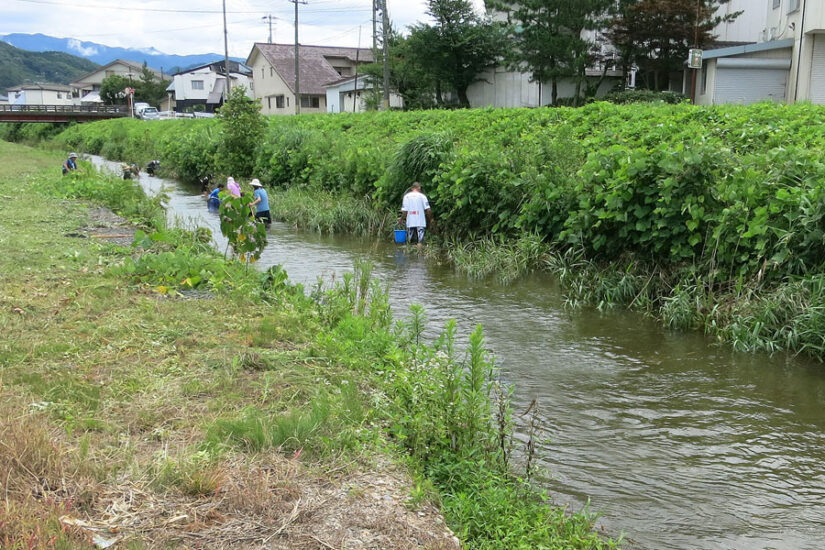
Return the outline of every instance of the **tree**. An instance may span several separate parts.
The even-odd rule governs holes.
[[[586,78],[586,69],[594,63],[592,52],[595,44],[585,37],[585,31],[601,29],[605,22],[605,17],[613,0],[522,0],[518,1],[502,0],[490,4],[508,14],[510,37],[514,45],[510,61],[511,68],[518,70],[529,69],[534,81],[551,83],[551,103],[556,103],[558,98],[558,81],[562,78],[571,78],[575,80],[574,104],[579,101]]]
[[[156,76],[154,72],[147,67],[146,63],[144,63],[139,80],[134,84],[136,101],[142,101],[154,106],[159,105],[162,100],[166,97],[166,89],[171,81],[165,80],[161,80]]]
[[[620,53],[623,67],[627,72],[633,64],[638,67],[637,82],[645,87],[656,90],[668,89],[670,73],[681,71],[688,56],[688,50],[693,46],[701,48],[714,40],[713,29],[721,23],[733,21],[742,11],[724,15],[717,15],[718,8],[731,0],[620,0],[615,10],[615,17],[607,35]]]
[[[228,99],[218,111],[217,116],[220,123],[221,135],[218,153],[219,157],[219,165],[227,173],[245,177],[251,175],[254,164],[256,148],[263,138],[267,123],[260,110],[260,99],[252,100],[246,96],[245,90],[241,85],[232,88]]]
[[[482,18],[475,13],[469,0],[428,0],[428,14],[435,20],[433,25],[419,23],[410,27],[408,59],[435,82],[437,99],[441,103],[440,84],[447,84],[456,94],[461,106],[468,107],[467,87],[479,79],[479,74],[486,68],[497,63],[505,51],[505,38],[501,25]]]
[[[131,87],[135,90],[134,100],[148,103],[156,107],[165,96],[169,81],[161,81],[144,63],[140,78],[136,80],[119,75],[111,75],[104,78],[101,84],[99,94],[104,103],[111,105],[126,103],[126,97],[124,90]]]
[[[103,102],[108,105],[122,104],[126,103],[126,96],[124,90],[130,86],[131,82],[128,78],[118,75],[110,75],[103,79],[99,92],[100,97]]]
[[[410,39],[403,36],[393,30],[389,37],[390,87],[403,98],[405,110],[431,108],[435,106],[436,88],[435,78],[424,70],[416,61],[417,58],[412,51],[413,43]],[[376,92],[381,92],[383,88],[383,65],[380,61],[359,67],[377,86]],[[374,57],[380,60],[380,54]]]

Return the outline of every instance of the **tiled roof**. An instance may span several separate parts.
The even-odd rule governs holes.
[[[115,59],[107,64],[99,67],[82,76],[72,83],[73,86],[81,88],[86,79],[117,64],[122,64],[135,70],[135,76],[139,77],[142,71],[143,64],[132,61],[120,59]],[[156,70],[149,67],[149,70],[155,74],[159,78],[161,77],[161,73]]]
[[[302,94],[325,94],[324,84],[342,78],[333,67],[327,58],[344,58],[353,61],[368,63],[374,60],[370,49],[347,48],[301,45],[299,49],[300,90]],[[254,45],[275,69],[293,93],[295,75],[294,68],[295,58],[293,45],[258,43]]]
[[[37,90],[44,90],[66,92],[70,92],[74,90],[69,86],[61,84],[45,83],[35,83],[31,84],[24,84],[8,88],[8,91]]]

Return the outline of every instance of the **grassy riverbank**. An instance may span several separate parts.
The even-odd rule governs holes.
[[[263,274],[213,252],[202,235],[165,228],[158,200],[149,200],[130,182],[98,176],[85,164],[79,177],[59,177],[60,156],[0,142],[1,298],[0,377],[0,459],[4,505],[0,510],[0,545],[4,548],[93,548],[92,536],[122,540],[121,547],[136,549],[173,546],[236,547],[270,545],[287,548],[380,546],[386,548],[454,548],[454,543],[439,519],[438,509],[467,548],[610,548],[616,546],[593,533],[589,518],[553,507],[512,474],[524,467],[512,461],[512,417],[495,381],[480,329],[471,335],[466,358],[454,352],[455,331],[448,325],[438,342],[422,343],[420,313],[401,326],[393,322],[382,287],[370,281],[369,266],[359,266],[337,286],[307,290],[291,287],[277,268]],[[113,216],[99,206],[109,207],[129,221]]]

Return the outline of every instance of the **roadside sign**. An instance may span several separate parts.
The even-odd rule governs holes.
[[[689,49],[688,67],[692,69],[702,69],[702,61],[703,49]]]

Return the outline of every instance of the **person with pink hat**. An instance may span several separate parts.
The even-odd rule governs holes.
[[[236,183],[233,177],[227,177],[227,183],[226,187],[228,192],[235,197],[241,197],[241,192],[239,184]]]

